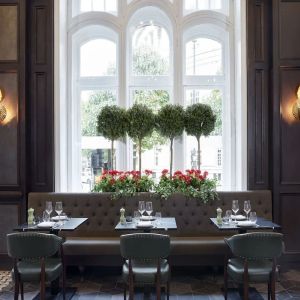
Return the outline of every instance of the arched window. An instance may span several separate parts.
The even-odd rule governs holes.
[[[238,181],[238,189],[244,188],[246,180],[238,180],[242,176],[246,158],[246,147],[238,147],[246,131],[245,119],[246,112],[245,105],[242,101],[245,94],[240,74],[247,69],[241,56],[246,57],[245,52],[241,52],[241,42],[246,43],[240,28],[246,7],[243,0],[84,0],[59,1],[61,33],[56,38],[57,51],[62,57],[56,67],[60,73],[58,82],[60,98],[56,110],[58,117],[56,144],[60,152],[56,176],[58,191],[90,191],[97,175],[101,174],[103,169],[112,167],[122,170],[138,169],[138,158],[135,143],[128,138],[115,142],[116,152],[115,166],[111,166],[110,151],[110,142],[98,135],[96,127],[98,114],[103,106],[114,104],[128,108],[135,103],[144,103],[155,112],[168,103],[180,104],[186,106],[195,103],[204,103],[210,105],[217,116],[216,128],[209,137],[201,139],[201,169],[219,180],[219,188],[225,190],[235,189]],[[142,169],[152,169],[157,178],[163,168],[169,169],[169,142],[155,132],[143,142]],[[197,147],[195,138],[185,134],[174,141],[174,156],[173,169],[196,168]],[[61,45],[62,41],[66,43],[66,52]],[[243,7],[243,14],[238,10]],[[240,22],[237,29],[235,22]]]
[[[129,53],[130,57],[129,66],[129,82],[128,89],[130,102],[129,105],[136,103],[140,103],[148,105],[155,113],[163,106],[171,102],[172,88],[172,70],[171,65],[172,61],[171,36],[171,29],[170,22],[164,12],[157,8],[151,7],[144,7],[134,13],[129,23],[128,30],[129,38]],[[143,169],[153,169],[154,176],[158,176],[162,169],[168,167],[169,151],[168,144],[168,140],[164,138],[154,131],[152,136],[146,138],[142,148],[143,164]],[[138,158],[135,144],[133,142],[132,149],[132,168],[137,169]]]

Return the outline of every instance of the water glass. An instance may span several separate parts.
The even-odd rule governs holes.
[[[231,222],[231,216],[232,212],[231,210],[227,210],[223,219],[223,223],[226,225],[229,225]]]
[[[248,220],[249,218],[249,214],[251,210],[251,207],[250,200],[245,200],[244,203],[244,210],[246,214],[247,218]]]
[[[250,212],[249,219],[251,222],[256,223],[257,221],[257,216],[255,211],[251,211],[253,212]]]
[[[134,223],[138,224],[136,223],[138,223],[140,218],[140,214],[139,211],[134,211],[133,218],[134,216]]]
[[[45,222],[49,222],[50,220],[50,215],[46,209],[44,212],[43,210],[42,221]]]
[[[138,207],[138,211],[139,211],[141,216],[143,216],[143,215],[145,211],[145,202],[143,201],[139,201]]]
[[[161,212],[156,212],[155,217],[157,226],[160,226],[161,224],[161,220],[162,216]]]

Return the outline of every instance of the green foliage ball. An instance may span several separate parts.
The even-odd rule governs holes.
[[[205,104],[200,103],[196,103],[187,107],[185,113],[185,129],[188,135],[196,136],[197,140],[201,136],[207,136],[213,131],[215,127],[216,117],[213,112],[210,106]]]
[[[162,135],[171,139],[181,135],[184,129],[185,123],[185,113],[183,107],[179,105],[173,105],[169,104],[161,108],[156,117],[156,120],[157,128],[161,135]]]
[[[103,108],[98,116],[97,129],[98,133],[102,136],[108,139],[112,140],[116,140],[125,136],[126,135],[128,122],[126,110],[118,106],[114,105],[112,106],[106,106]]]
[[[129,124],[128,127],[128,135],[134,140],[141,140],[145,137],[151,134],[154,128],[155,124],[155,118],[154,114],[151,109],[146,106],[147,105],[139,104],[135,104],[127,111]]]

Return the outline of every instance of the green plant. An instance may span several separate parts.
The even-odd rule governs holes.
[[[176,192],[181,193],[188,197],[200,199],[205,203],[211,200],[217,199],[218,197],[216,190],[216,181],[211,179],[207,178],[208,173],[206,171],[202,174],[201,170],[186,170],[185,174],[180,171],[176,171],[172,176],[168,176],[168,170],[164,169],[162,172],[159,183],[155,186],[154,190],[161,198],[166,199]]]
[[[210,106],[205,104],[197,103],[187,107],[185,113],[185,129],[188,135],[196,136],[198,147],[198,157],[197,159],[198,169],[200,169],[200,140],[201,136],[207,136],[213,131],[215,127],[216,117],[213,112]]]
[[[160,134],[170,139],[170,174],[172,174],[173,160],[173,144],[174,138],[179,136],[183,133],[185,122],[185,116],[183,107],[179,105],[174,105],[168,104],[160,109],[156,118],[157,128]]]
[[[142,174],[138,171],[129,171],[125,172],[114,170],[109,171],[105,171],[100,177],[96,178],[96,183],[93,190],[95,192],[111,192],[113,199],[126,196],[133,196],[141,192],[148,192],[152,190],[154,185],[154,182],[151,176],[153,171],[147,170]]]
[[[141,160],[142,146],[142,142],[145,137],[151,134],[155,126],[155,117],[151,109],[149,109],[146,105],[140,104],[135,104],[127,111],[128,117],[128,135],[136,142],[138,146],[139,160],[139,170],[141,173],[142,165]]]
[[[114,166],[114,141],[123,137],[126,135],[127,128],[128,122],[126,110],[118,106],[115,105],[111,106],[107,106],[103,108],[98,116],[97,129],[98,133],[104,137],[111,140],[111,162],[112,162],[111,166],[112,170]]]

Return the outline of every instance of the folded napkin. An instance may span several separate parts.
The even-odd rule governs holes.
[[[246,218],[246,216],[242,215],[231,215],[231,218],[237,220],[245,220]]]
[[[137,227],[151,227],[152,225],[151,221],[140,221],[139,223],[138,221]]]
[[[237,226],[245,227],[249,227],[256,226],[256,224],[257,223],[253,222],[247,220],[245,221],[239,221],[237,224]]]
[[[37,227],[44,228],[48,228],[52,227],[55,223],[56,222],[42,222],[38,224],[37,223]]]

